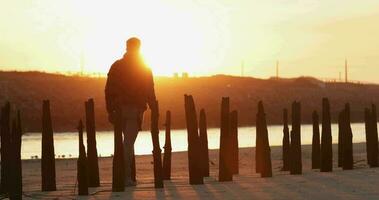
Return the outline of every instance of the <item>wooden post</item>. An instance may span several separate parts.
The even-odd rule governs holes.
[[[79,123],[78,127],[77,127],[79,135],[79,157],[77,161],[77,170],[78,190],[78,195],[88,195],[88,176],[87,165],[87,161],[84,143],[83,142],[83,124],[81,120],[80,119]]]
[[[370,109],[366,108],[364,114],[365,112],[365,129],[366,143],[366,147],[367,163],[370,167],[372,163],[371,160],[371,155],[372,149],[371,151],[372,146],[371,143],[373,142],[370,140],[371,136],[370,135],[372,131],[371,130],[371,123],[370,118],[371,120],[371,114]]]
[[[199,162],[200,148],[200,140],[198,130],[198,125],[195,106],[193,98],[191,95],[185,95],[185,109],[187,129],[188,151],[188,155],[189,177],[189,181],[191,185],[194,184],[203,184],[203,175],[201,169],[201,163]]]
[[[350,106],[347,102],[347,104],[345,104],[344,114],[344,121],[345,128],[344,126],[345,134],[343,138],[343,149],[342,147],[343,153],[342,167],[344,170],[348,170],[353,169],[353,141],[352,143],[353,135],[352,130],[350,124]]]
[[[164,188],[163,181],[162,163],[161,158],[161,151],[159,143],[159,108],[158,101],[155,101],[151,109],[151,134],[152,138],[153,148],[154,168],[154,182],[155,188]]]
[[[163,169],[163,179],[166,180],[170,180],[171,178],[171,156],[172,152],[171,139],[171,113],[170,111],[166,111],[165,133],[165,143],[164,150]]]
[[[314,111],[312,115],[313,123],[313,128],[312,147],[312,169],[320,169],[320,161],[321,157],[320,152],[320,140],[319,121],[319,117],[317,111]]]
[[[299,102],[294,101],[292,105],[292,123],[291,140],[291,144],[290,149],[292,161],[290,172],[290,174],[302,174],[302,167],[301,146],[301,111],[300,102]]]
[[[89,99],[89,100],[85,102],[86,127],[87,137],[87,153],[88,157],[87,160],[88,166],[87,164],[88,174],[88,186],[91,187],[100,187],[99,170],[98,159],[96,143],[96,137],[95,120],[94,103],[93,99]]]
[[[371,128],[370,138],[371,144],[371,151],[372,149],[370,156],[371,154],[371,167],[378,167],[378,139],[377,120],[377,115],[376,106],[373,104],[372,103],[371,110],[370,126]]]
[[[135,153],[134,147],[133,145],[132,152],[131,167],[131,177],[132,181],[136,182],[136,163],[135,156],[136,158]]]
[[[53,132],[49,100],[43,100],[42,127],[42,149],[41,164],[42,186],[42,191],[56,191],[56,177],[55,160]]]
[[[290,168],[290,140],[289,136],[288,117],[288,113],[287,109],[284,109],[283,112],[283,132],[282,151],[283,166],[282,170],[284,171],[288,171]]]
[[[343,110],[339,113],[338,118],[338,167],[342,167],[343,157],[343,146],[344,136],[346,133],[345,127],[346,129],[345,122],[345,110]]]
[[[221,108],[220,137],[219,159],[219,181],[221,182],[228,181],[232,181],[232,172],[230,154],[231,154],[230,141],[230,133],[229,122],[230,124],[229,115],[230,111],[229,106],[229,97],[223,97],[222,100]]]
[[[262,158],[262,138],[261,123],[260,104],[262,104],[261,100],[258,104],[258,111],[256,115],[256,144],[255,153],[255,157],[256,173],[260,173],[261,172]]]
[[[230,133],[231,151],[231,160],[232,174],[239,174],[239,157],[238,138],[238,112],[234,110],[230,114]]]
[[[122,114],[120,109],[115,110],[114,131],[114,153],[113,157],[112,178],[112,191],[115,192],[120,192],[124,191],[125,181],[125,171],[123,143],[122,140],[122,124],[123,126],[122,119]]]
[[[207,130],[207,124],[205,110],[203,109],[201,109],[200,114],[199,124],[200,142],[200,147],[201,151],[200,155],[201,157],[200,161],[202,164],[202,175],[205,177],[209,177],[210,173],[209,170],[209,151],[208,147]]]
[[[8,102],[7,101],[1,111],[1,194],[5,194],[9,193],[10,188],[11,170],[11,143],[10,112],[10,103]]]
[[[331,172],[333,169],[333,165],[332,144],[332,140],[331,125],[330,110],[330,106],[329,101],[327,98],[323,98],[322,103],[323,110],[322,115],[322,126],[321,147],[321,164],[320,171],[323,172]]]
[[[259,134],[260,146],[259,154],[257,162],[257,167],[260,171],[261,177],[272,177],[272,172],[271,155],[268,137],[268,132],[267,127],[266,118],[262,101],[261,100],[258,104],[257,122],[256,127],[257,131],[257,137]]]
[[[22,199],[22,176],[21,155],[21,145],[22,129],[21,124],[20,113],[18,110],[17,116],[18,117],[13,120],[12,126],[11,143],[11,150],[12,148],[11,157],[11,180],[9,195],[10,199]]]

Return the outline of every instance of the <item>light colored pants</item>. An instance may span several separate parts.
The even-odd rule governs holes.
[[[131,167],[132,157],[134,153],[134,144],[139,131],[141,122],[142,122],[143,116],[143,111],[138,108],[135,106],[128,106],[128,105],[122,107],[123,126],[123,133],[124,139],[123,137],[124,151],[125,173],[125,182],[129,184],[132,180],[131,175]]]

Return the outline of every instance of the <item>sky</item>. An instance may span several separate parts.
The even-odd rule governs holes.
[[[194,76],[221,74],[240,75],[242,62],[244,66],[244,75],[265,78],[275,76],[275,63],[279,60],[279,73],[281,77],[312,76],[319,78],[339,78],[339,73],[344,73],[344,63],[346,57],[349,65],[349,80],[379,83],[379,0],[350,1],[346,0],[196,0],[151,0],[127,1],[45,0],[0,0],[0,70],[33,70],[64,73],[81,71],[81,64],[85,73],[106,73],[113,62],[124,54],[126,39],[135,36],[142,40],[142,53],[146,62],[152,69],[155,75],[171,75],[175,72],[186,72]]]

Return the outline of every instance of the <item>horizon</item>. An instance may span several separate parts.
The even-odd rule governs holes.
[[[192,76],[209,76],[217,74],[241,75],[241,66],[244,66],[244,75],[260,78],[275,77],[276,62],[279,61],[279,76],[285,78],[308,76],[324,79],[339,79],[339,73],[344,73],[344,63],[347,58],[349,68],[348,75],[350,80],[379,83],[375,74],[379,61],[379,41],[378,37],[379,28],[376,24],[379,18],[378,1],[366,0],[358,2],[343,2],[343,8],[339,0],[298,2],[293,0],[283,2],[271,1],[264,2],[243,0],[235,3],[208,0],[203,2],[185,1],[180,3],[166,0],[156,1],[145,6],[145,1],[138,2],[112,1],[111,3],[91,2],[91,8],[86,7],[87,3],[74,1],[52,2],[42,0],[38,2],[22,3],[16,1],[4,2],[0,14],[0,27],[3,31],[0,40],[0,65],[2,70],[41,71],[66,73],[67,71],[106,74],[110,65],[124,53],[124,44],[127,38],[134,36],[142,38],[142,54],[156,76],[170,76],[174,73],[188,72]],[[140,10],[149,13],[154,19],[142,16]],[[136,8],[126,12],[122,9],[127,7]]]
[[[187,78],[208,78],[220,76],[223,76],[239,78],[248,78],[264,80],[270,80],[274,79],[281,80],[289,80],[293,79],[306,78],[315,79],[322,82],[327,83],[335,83],[358,84],[365,84],[371,85],[369,84],[379,85],[379,82],[372,82],[357,80],[349,80],[347,82],[343,79],[324,77],[305,76],[285,77],[278,77],[274,76],[266,77],[261,77],[251,76],[245,75],[245,76],[230,74],[219,74],[197,75],[192,75],[187,72],[187,77],[183,77],[183,74],[177,74],[175,73],[171,75],[155,75],[154,77],[159,79],[160,78],[186,79]],[[62,72],[51,72],[47,71],[29,70],[22,71],[20,70],[0,70],[0,73],[37,73],[53,75],[60,75],[70,77],[94,78],[107,78],[107,73],[95,73],[97,72],[89,73],[83,73],[74,71]]]

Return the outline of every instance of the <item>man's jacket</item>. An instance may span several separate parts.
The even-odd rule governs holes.
[[[118,108],[123,105],[129,105],[136,106],[142,110],[146,110],[148,104],[150,105],[156,99],[155,95],[153,78],[151,70],[145,65],[139,55],[133,55],[126,53],[122,59],[116,61],[111,67],[109,71],[105,89],[105,94],[107,111],[110,113],[114,111]]]

